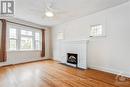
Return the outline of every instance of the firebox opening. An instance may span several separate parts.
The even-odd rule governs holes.
[[[67,53],[67,63],[76,64],[77,66],[78,60],[78,54],[72,53]]]

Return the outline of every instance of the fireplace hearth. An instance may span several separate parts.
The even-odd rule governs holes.
[[[72,53],[67,53],[67,63],[74,64],[76,65],[77,68],[78,60],[78,54]]]

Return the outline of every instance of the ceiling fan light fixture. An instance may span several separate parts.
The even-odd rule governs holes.
[[[50,11],[46,11],[48,12],[45,12],[45,15],[48,17],[53,17],[54,15],[54,13]]]

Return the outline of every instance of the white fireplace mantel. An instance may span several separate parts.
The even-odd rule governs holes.
[[[65,41],[61,41],[60,46],[61,50],[60,48],[60,59],[61,63],[68,64],[66,65],[74,66],[75,68],[76,65],[73,64],[67,63],[67,53],[74,53],[78,54],[78,65],[77,65],[79,68],[87,69],[87,48],[88,40],[72,40],[74,41],[70,40],[63,40]]]

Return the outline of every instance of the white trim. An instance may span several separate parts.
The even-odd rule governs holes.
[[[10,50],[6,52],[41,52],[41,50],[12,50],[10,51]]]
[[[115,69],[112,69],[104,67],[96,66],[89,66],[89,68],[98,70],[102,71],[107,72],[118,75],[120,74],[120,72],[123,72]],[[130,73],[125,71],[126,72],[121,73],[122,75],[128,77],[130,77]]]
[[[27,27],[15,24],[9,24],[8,27],[7,39],[8,41],[12,38],[9,38],[9,29],[12,28],[16,29],[16,31],[17,39],[15,39],[16,41],[16,50],[9,50],[9,46],[10,44],[9,41],[7,45],[8,51],[12,51],[10,52],[15,51],[15,52],[18,51],[36,51],[34,50],[38,51],[36,50],[41,50],[41,33],[42,35],[41,30],[37,29],[34,29]],[[25,37],[23,36],[32,38],[33,44],[32,43],[33,47],[33,48],[29,50],[22,50],[20,49],[21,43],[21,37]],[[40,49],[37,49],[35,45],[36,45],[35,42],[35,34],[36,32],[40,33],[40,42],[39,40],[40,44]],[[30,31],[34,34],[31,36],[25,35],[21,35],[21,30],[25,30]]]
[[[19,64],[31,62],[40,61],[48,59],[46,58],[42,59],[38,59],[27,61],[22,62],[24,61],[16,63],[9,63],[1,64],[0,67],[5,66],[17,64]]]

